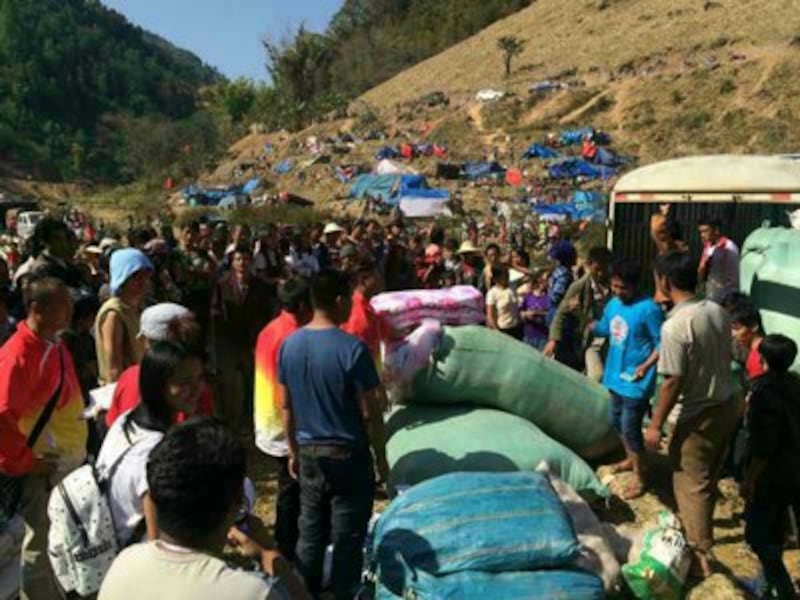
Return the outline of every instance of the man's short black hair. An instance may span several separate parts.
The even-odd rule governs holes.
[[[280,296],[281,303],[284,309],[290,313],[296,314],[304,307],[311,307],[310,287],[307,279],[300,277],[295,277],[288,280],[281,289]]]
[[[748,328],[757,327],[759,331],[763,331],[762,321],[759,310],[750,299],[738,302],[731,310],[731,322]]]
[[[717,216],[711,213],[704,213],[698,220],[698,226],[707,226],[712,227],[717,229],[721,229],[722,225],[722,220]]]
[[[620,259],[613,262],[611,266],[611,278],[619,278],[623,283],[637,288],[641,280],[641,266],[636,261],[629,259]]]
[[[657,257],[655,264],[655,270],[658,275],[666,278],[674,288],[686,292],[695,292],[698,282],[697,263],[689,254],[681,252],[674,251]]]
[[[158,528],[181,544],[193,547],[199,546],[221,527],[232,510],[242,501],[243,487],[246,471],[246,456],[244,447],[236,435],[219,420],[211,417],[196,417],[169,430],[150,454],[147,466],[148,492],[156,507]]]
[[[27,313],[34,303],[41,309],[46,308],[53,304],[58,298],[59,292],[67,286],[62,280],[52,277],[31,275],[28,280],[28,285],[23,299]]]
[[[787,372],[791,367],[797,357],[798,349],[797,345],[793,340],[786,336],[779,334],[770,334],[763,339],[759,346],[759,352],[771,371],[780,372]]]
[[[498,265],[491,268],[493,282],[501,279],[509,280],[509,271],[508,267],[502,265]]]
[[[501,249],[499,245],[495,243],[492,242],[487,245],[484,252],[488,254],[489,251],[493,249],[497,251],[499,255],[501,253]]]
[[[613,261],[613,256],[610,250],[604,246],[595,246],[588,251],[587,262],[588,262],[605,266],[609,265]]]
[[[329,311],[335,308],[337,298],[350,296],[350,287],[349,278],[346,273],[333,269],[324,269],[319,272],[312,278],[311,285],[311,301],[314,309]]]
[[[733,313],[741,303],[746,303],[752,304],[752,301],[747,294],[739,291],[733,291],[724,295],[721,302],[722,307],[729,312]]]
[[[52,217],[47,216],[43,218],[36,224],[31,239],[31,252],[34,257],[38,257],[52,242],[56,235],[61,234],[68,235],[70,230],[66,223]]]
[[[253,254],[252,247],[248,244],[243,242],[239,242],[234,248],[233,255],[238,254],[248,256],[252,258]]]

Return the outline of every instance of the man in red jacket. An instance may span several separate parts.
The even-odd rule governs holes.
[[[23,599],[57,598],[47,552],[47,538],[49,523],[46,510],[50,490],[60,476],[80,465],[85,458],[87,427],[82,419],[83,403],[80,386],[70,353],[57,335],[69,326],[72,314],[72,301],[66,285],[59,280],[45,277],[32,280],[26,298],[27,317],[0,351],[0,473],[13,477],[25,476],[20,512],[26,524],[26,537],[22,552],[22,570],[21,593]],[[59,391],[54,410],[33,448],[27,446],[28,437],[47,404]]]

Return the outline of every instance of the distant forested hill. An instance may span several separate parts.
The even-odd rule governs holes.
[[[336,91],[346,96],[359,95],[413,65],[476,33],[495,21],[530,5],[533,0],[345,0],[344,5],[331,21],[328,34],[335,57],[331,66],[332,80]]]
[[[68,178],[87,174],[113,178],[121,167],[119,155],[124,133],[118,126],[121,119],[153,117],[171,121],[188,118],[196,111],[195,100],[198,89],[221,79],[219,73],[203,64],[197,57],[131,24],[121,15],[103,6],[96,0],[0,0],[0,157],[49,176]]]

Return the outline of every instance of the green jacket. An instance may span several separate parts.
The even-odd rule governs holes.
[[[567,319],[577,320],[576,334],[582,339],[588,325],[602,316],[604,306],[596,306],[592,289],[591,275],[587,273],[569,287],[556,312],[550,327],[549,339],[560,342],[563,336]],[[574,310],[569,309],[571,301],[577,297],[578,301],[578,308]]]

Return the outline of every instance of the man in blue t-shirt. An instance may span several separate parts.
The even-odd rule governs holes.
[[[301,507],[297,556],[300,570],[312,595],[317,598],[321,590],[323,559],[328,540],[334,544],[332,583],[335,598],[353,598],[359,585],[363,561],[362,548],[372,510],[375,482],[370,444],[375,454],[375,461],[381,480],[385,480],[388,470],[385,454],[385,435],[382,411],[384,395],[373,360],[365,344],[339,328],[348,318],[351,306],[351,292],[347,275],[339,271],[323,270],[311,280],[311,298],[314,314],[311,321],[288,338],[281,347],[279,359],[279,384],[278,392],[286,438],[289,443],[289,470],[299,480]]]
[[[609,339],[609,347],[603,377],[603,385],[610,390],[612,401],[612,424],[621,437],[626,450],[627,459],[613,466],[614,472],[634,471],[630,485],[622,494],[623,499],[631,499],[644,494],[643,465],[644,443],[642,425],[656,382],[656,366],[659,356],[660,332],[664,319],[663,311],[652,299],[637,293],[642,271],[638,264],[629,260],[620,260],[613,265],[611,275],[611,290],[614,297],[605,307],[602,318],[593,327],[595,336]]]

